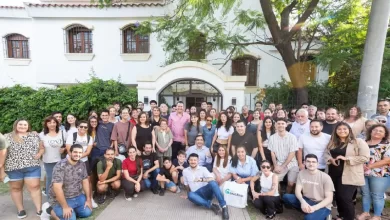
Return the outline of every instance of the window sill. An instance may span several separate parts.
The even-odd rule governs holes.
[[[120,55],[123,61],[146,61],[150,59],[151,55],[150,53],[136,53],[130,54],[131,53],[127,54],[122,54]]]
[[[94,57],[95,56],[94,53],[65,53],[65,57],[69,60],[67,61],[91,61]]]
[[[4,61],[7,65],[12,66],[26,66],[30,65],[31,61],[31,59],[27,59],[13,58],[4,58]]]

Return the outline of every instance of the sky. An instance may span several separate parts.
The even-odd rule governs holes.
[[[13,6],[23,6],[23,2],[28,2],[37,3],[41,2],[38,0],[0,0],[0,6],[8,6],[12,5]]]

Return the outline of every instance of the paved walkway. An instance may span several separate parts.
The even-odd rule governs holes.
[[[222,214],[217,215],[211,210],[201,207],[195,205],[188,200],[182,198],[177,194],[166,192],[165,196],[155,195],[148,191],[139,194],[139,196],[131,201],[126,201],[122,193],[113,201],[106,208],[98,217],[96,220],[119,219],[131,219],[135,218],[139,220],[149,220],[153,219],[168,220],[173,220],[177,219],[184,220],[190,220],[194,219],[201,220],[218,220],[222,219]],[[229,207],[230,220],[251,220],[246,209],[241,209]]]

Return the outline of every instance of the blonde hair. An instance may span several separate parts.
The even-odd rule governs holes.
[[[15,121],[13,125],[13,129],[11,133],[11,136],[13,141],[18,143],[22,143],[24,142],[22,138],[18,135],[17,128],[18,123],[22,121],[26,121],[28,125],[28,129],[27,132],[31,132],[31,126],[29,122],[27,120],[23,119],[19,119]]]

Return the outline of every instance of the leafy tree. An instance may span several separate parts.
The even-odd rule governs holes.
[[[95,110],[99,111],[117,101],[123,104],[131,104],[135,106],[137,102],[137,93],[136,89],[128,87],[120,82],[113,80],[104,81],[93,76],[89,82],[81,83],[68,87],[62,87],[54,89],[42,88],[38,90],[34,90],[29,87],[25,87],[18,85],[11,87],[0,89],[0,113],[1,117],[0,132],[5,133],[10,132],[14,121],[21,118],[29,120],[34,130],[39,131],[42,129],[42,125],[43,119],[49,115],[54,111],[61,111],[65,116],[70,113],[74,114],[78,119],[87,119],[89,110]]]
[[[157,33],[159,40],[163,40],[165,50],[168,56],[167,63],[171,63],[184,60],[192,60],[191,53],[191,43],[197,41],[200,33],[204,34],[205,44],[199,49],[207,55],[217,51],[222,51],[226,56],[224,65],[233,57],[241,56],[251,47],[259,48],[263,45],[274,46],[279,53],[287,69],[289,76],[298,98],[297,103],[308,101],[306,65],[300,65],[311,57],[310,49],[318,47],[318,39],[326,28],[323,23],[345,7],[360,0],[341,0],[337,1],[329,0],[259,0],[261,8],[241,8],[242,0],[173,0],[169,2],[176,7],[173,13],[161,18],[154,18],[150,21],[144,22],[137,29],[138,33]],[[98,0],[102,6],[111,4],[114,0]],[[234,20],[229,20],[231,14],[235,15]]]

